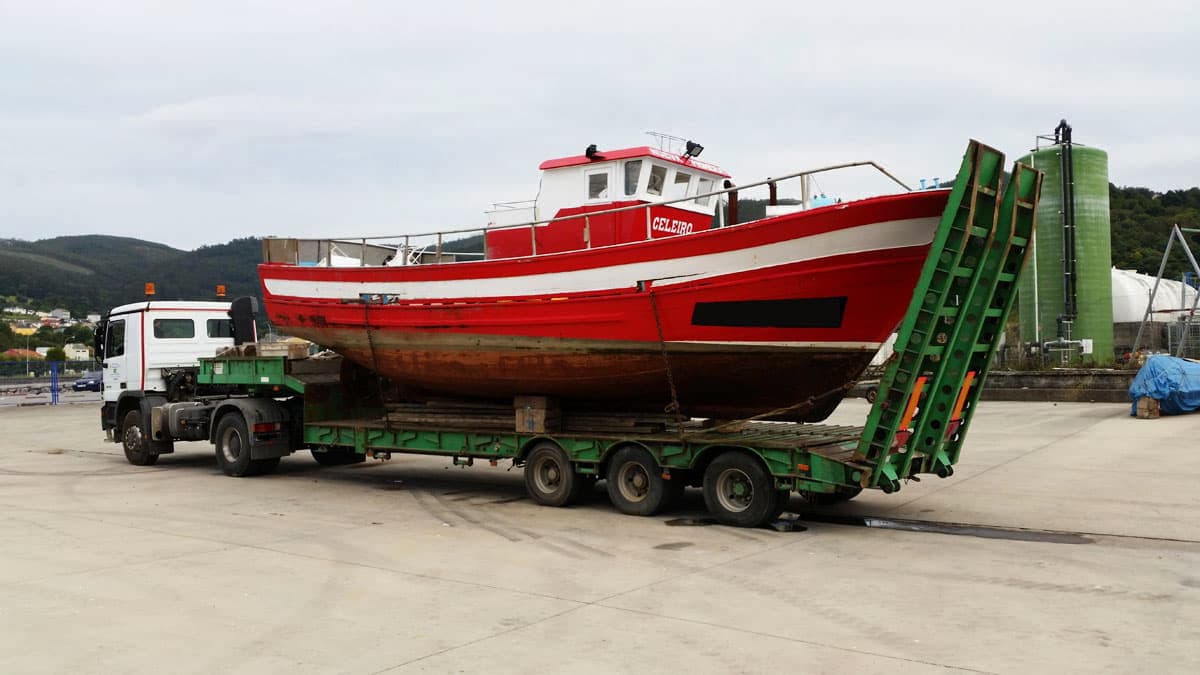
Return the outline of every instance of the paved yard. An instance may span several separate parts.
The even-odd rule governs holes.
[[[803,533],[671,524],[703,514],[700,495],[689,493],[686,508],[651,519],[618,515],[599,492],[585,505],[567,509],[540,508],[525,498],[519,469],[454,467],[443,459],[397,456],[391,462],[322,469],[307,454],[286,458],[274,475],[249,479],[225,478],[205,444],[179,444],[180,451],[145,469],[126,464],[119,447],[102,441],[96,405],[0,408],[0,669],[2,673],[243,672],[719,673],[1200,672],[1200,469],[1194,459],[1200,416],[1133,420],[1123,405],[984,402],[955,477],[910,484],[894,495],[867,494],[810,522]],[[990,526],[957,535],[851,526],[854,516]],[[867,404],[849,400],[831,422],[860,423]]]

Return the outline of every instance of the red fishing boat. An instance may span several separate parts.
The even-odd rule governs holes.
[[[831,412],[902,318],[948,196],[948,189],[919,190],[835,203],[814,199],[807,187],[815,174],[873,162],[826,167],[766,181],[771,197],[765,218],[737,223],[737,189],[721,169],[696,159],[700,146],[690,142],[679,153],[649,146],[587,153],[543,162],[540,194],[532,203],[499,205],[483,235],[482,255],[454,254],[446,232],[418,248],[416,235],[356,240],[266,240],[259,272],[267,318],[282,331],[314,341],[389,379],[409,401],[443,397],[506,400],[518,395],[547,395],[569,405],[660,413],[674,402],[683,415],[732,419],[769,413],[772,419],[819,421]],[[775,200],[776,184],[788,178],[801,183],[801,199],[790,205]]]

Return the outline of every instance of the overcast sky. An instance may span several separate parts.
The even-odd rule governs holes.
[[[1017,158],[1066,116],[1078,141],[1110,152],[1110,181],[1162,190],[1200,185],[1200,8],[1193,2],[992,2],[883,2],[618,1],[554,2],[253,1],[227,2],[0,0],[0,237],[31,239],[86,232],[131,236],[189,248],[246,236],[343,236],[403,233],[482,225],[488,203],[534,197],[540,160],[579,153],[589,142],[607,148],[646,144],[648,129],[694,138],[707,146],[703,159],[718,163],[742,183],[841,160],[876,159],[908,181],[954,171],[968,138],[978,138]],[[863,190],[861,183],[829,180],[827,190]]]

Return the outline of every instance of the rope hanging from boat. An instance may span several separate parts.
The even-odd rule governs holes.
[[[819,401],[835,394],[848,392],[857,382],[852,381],[811,397],[792,405],[776,409],[753,416],[720,424],[706,431],[716,433],[728,428],[735,427],[750,422],[766,419],[790,412],[805,411],[811,408]]]
[[[364,323],[367,340],[371,355],[372,363],[372,368],[376,377],[376,385],[380,406],[385,408],[384,416],[384,421],[385,429],[390,430],[390,415],[387,414],[386,407],[386,399],[383,388],[383,378],[380,373],[378,359],[375,347],[369,316],[369,310],[370,302],[367,297],[363,297],[364,317]]]
[[[648,289],[648,293],[659,339],[660,350],[665,369],[671,400],[668,411],[674,415],[679,439],[681,444],[685,443],[683,420],[678,400],[676,387],[665,343],[664,335],[658,311],[654,291]]]

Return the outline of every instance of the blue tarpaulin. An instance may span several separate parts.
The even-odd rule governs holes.
[[[1165,355],[1155,355],[1150,357],[1137,373],[1130,387],[1129,392],[1132,402],[1131,415],[1136,415],[1136,401],[1142,397],[1148,397],[1158,400],[1161,413],[1170,415],[1190,412],[1200,409],[1200,363]]]

